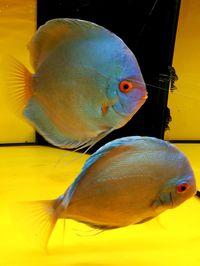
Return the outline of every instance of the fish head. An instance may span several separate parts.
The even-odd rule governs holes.
[[[118,113],[125,116],[130,116],[132,117],[140,108],[145,102],[148,96],[145,87],[145,83],[142,81],[138,81],[138,78],[133,77],[129,77],[125,79],[123,79],[119,82],[118,87],[117,93],[119,101],[113,106],[114,110]]]
[[[159,178],[157,180],[157,184],[159,184],[159,190],[157,191],[157,195],[154,202],[153,201],[152,207],[159,213],[165,210],[177,207],[185,201],[193,196],[197,191],[195,178],[194,173],[190,164],[186,156],[173,145],[167,142],[163,142],[162,149],[160,155],[156,159],[157,163],[154,168],[155,172]]]
[[[162,190],[159,195],[159,200],[156,202],[163,206],[161,207],[165,209],[171,208],[174,208],[178,206],[188,199],[192,197],[196,193],[197,189],[196,186],[196,182],[193,173],[189,173],[191,174],[185,176],[172,178],[165,183]]]
[[[192,197],[196,192],[197,191],[195,179],[193,174],[179,178],[175,178],[172,183],[171,192],[170,191],[171,195],[172,205],[173,208],[178,206],[186,200]]]
[[[108,95],[109,98],[114,98],[114,97],[118,99],[112,107],[115,112],[119,115],[128,118],[129,121],[134,114],[138,111],[145,102],[148,97],[148,95],[143,77],[139,66],[137,60],[132,52],[127,48],[124,52],[122,56],[117,60],[114,73],[112,78],[109,82]]]

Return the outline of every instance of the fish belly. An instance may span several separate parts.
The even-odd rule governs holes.
[[[116,201],[116,199],[114,198],[110,200],[102,200],[101,202],[97,199],[94,198],[93,200],[80,203],[72,200],[67,209],[66,214],[66,218],[74,219],[75,220],[98,227],[99,228],[107,227],[108,228],[115,228],[125,226],[132,224],[136,224],[149,218],[156,215],[150,207],[144,207],[142,203],[142,205],[135,205],[130,202],[130,204],[126,204],[122,201],[120,199]]]
[[[82,143],[82,141],[76,141],[72,139],[69,138],[61,132],[49,118],[46,114],[45,112],[33,95],[29,101],[23,112],[24,115],[34,127],[47,141],[56,146],[61,147],[65,147],[72,148],[78,146],[78,144]]]

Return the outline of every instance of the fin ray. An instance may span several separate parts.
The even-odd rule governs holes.
[[[22,234],[29,238],[27,240],[33,241],[40,245],[41,247],[46,249],[49,239],[54,228],[58,218],[55,207],[57,200],[50,200],[48,201],[23,202],[14,204],[14,208],[11,206],[12,215],[16,224],[17,229],[19,229]]]
[[[6,67],[5,74],[6,79],[5,82],[6,91],[5,96],[6,96],[6,100],[9,104],[7,105],[10,106],[14,112],[18,114],[22,112],[22,111],[25,107],[32,94],[31,85],[32,74],[29,71],[23,64],[16,59],[10,56],[9,56],[6,61],[8,62]]]

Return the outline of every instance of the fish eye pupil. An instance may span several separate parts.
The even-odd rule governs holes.
[[[181,186],[181,191],[185,191],[186,190],[186,186],[184,185]]]
[[[126,85],[125,83],[123,87],[124,89],[125,90],[129,89],[129,84],[126,83]]]
[[[183,192],[187,190],[188,186],[188,184],[182,184],[178,186],[178,192]]]

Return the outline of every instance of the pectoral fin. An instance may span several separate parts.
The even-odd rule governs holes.
[[[173,208],[173,201],[172,194],[170,193],[162,193],[159,198],[154,201],[151,206],[158,215],[160,213],[167,209]]]

